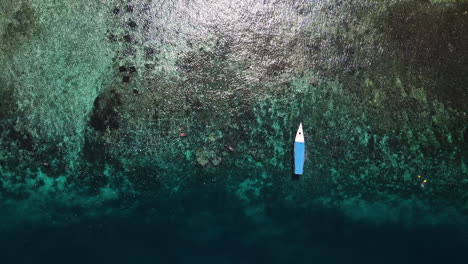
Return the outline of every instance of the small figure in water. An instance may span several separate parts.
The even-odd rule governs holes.
[[[425,180],[423,180],[420,186],[422,186],[420,187],[424,189],[427,182],[426,178]]]
[[[235,150],[234,147],[233,147],[229,145],[225,145],[226,148],[231,152],[233,152]]]

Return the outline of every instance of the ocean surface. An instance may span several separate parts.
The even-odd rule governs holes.
[[[468,1],[443,0],[419,1],[408,0],[356,1],[325,0],[311,1],[273,0],[25,0],[0,2],[0,264],[43,263],[369,263],[428,263],[468,264]],[[303,175],[293,175],[294,137],[301,122],[305,132],[305,162]]]
[[[167,204],[163,210],[156,200],[145,205],[137,211],[125,215],[101,217],[67,225],[55,225],[48,223],[21,226],[14,229],[2,230],[2,263],[62,263],[66,261],[70,263],[288,263],[292,261],[319,263],[465,263],[467,259],[468,234],[465,226],[439,225],[435,226],[421,225],[406,227],[400,224],[371,224],[351,220],[338,211],[319,209],[312,212],[271,207],[262,220],[252,221],[240,209],[221,207],[216,208],[208,201],[198,201],[191,199],[181,204],[175,204],[173,209]]]

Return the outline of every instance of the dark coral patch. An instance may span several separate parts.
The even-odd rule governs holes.
[[[123,40],[129,43],[133,42],[132,41],[132,39],[131,35],[127,34],[123,36]]]
[[[131,28],[134,29],[138,28],[137,27],[137,23],[135,21],[131,20],[126,24]]]
[[[116,90],[112,90],[108,93],[102,94],[95,99],[93,113],[90,120],[90,126],[97,131],[103,132],[108,129],[119,129],[119,116],[118,112],[116,108],[122,105],[122,99],[120,94]]]

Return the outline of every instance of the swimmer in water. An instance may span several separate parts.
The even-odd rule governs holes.
[[[425,180],[423,180],[420,186],[422,186],[420,187],[424,189],[427,182],[426,178]]]

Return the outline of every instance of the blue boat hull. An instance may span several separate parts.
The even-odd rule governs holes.
[[[298,175],[302,175],[303,173],[304,162],[305,156],[305,143],[303,142],[295,142],[294,145],[294,173]]]

